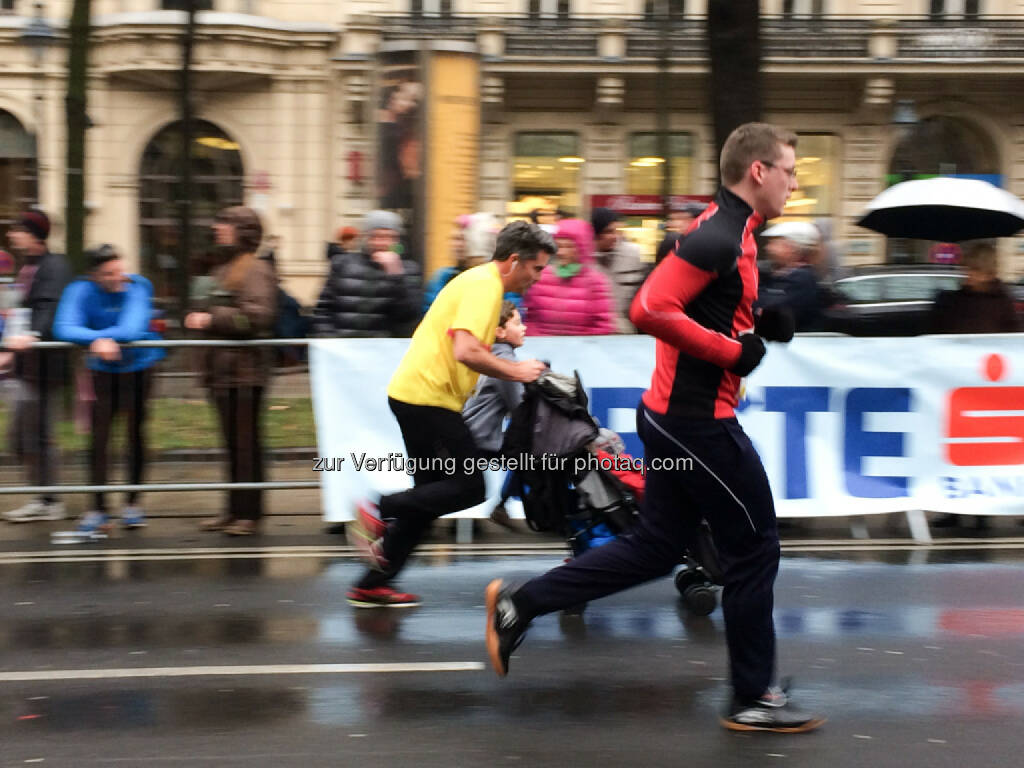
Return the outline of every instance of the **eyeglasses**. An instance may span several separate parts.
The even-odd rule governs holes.
[[[781,170],[785,173],[791,178],[797,178],[797,170],[795,166],[789,169],[787,169],[772,162],[762,160],[761,163],[766,166],[770,168],[777,168]]]

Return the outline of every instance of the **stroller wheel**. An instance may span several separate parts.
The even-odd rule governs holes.
[[[675,574],[674,583],[677,590],[681,596],[685,595],[685,591],[689,586],[697,584],[705,583],[706,580],[703,574],[695,568],[689,567],[684,567]]]
[[[684,604],[690,613],[700,616],[706,616],[713,612],[717,606],[717,596],[713,586],[702,571],[695,568],[685,567],[675,575],[674,583],[677,590],[683,599]]]
[[[711,614],[717,606],[717,598],[714,588],[709,584],[695,584],[686,588],[683,594],[683,600],[688,610],[693,614],[699,616],[706,616]]]
[[[567,608],[562,611],[563,616],[574,617],[582,616],[587,608],[588,603],[583,603]]]

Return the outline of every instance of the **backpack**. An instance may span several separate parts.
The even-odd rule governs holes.
[[[286,338],[306,338],[309,332],[311,323],[310,318],[302,314],[301,306],[297,300],[283,289],[279,287],[277,297],[277,311],[273,331],[274,337],[279,339]],[[289,365],[301,362],[306,358],[306,347],[302,346],[276,347],[275,352],[279,365]]]

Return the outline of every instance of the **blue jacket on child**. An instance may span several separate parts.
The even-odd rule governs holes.
[[[160,335],[150,330],[153,288],[151,282],[141,275],[126,275],[124,290],[117,292],[107,292],[92,279],[80,279],[68,285],[61,298],[54,323],[54,335],[56,339],[87,346],[98,338],[109,338],[120,344],[135,341],[161,339]],[[146,369],[165,357],[166,350],[158,348],[123,349],[120,360],[107,362],[90,355],[87,364],[91,370],[113,373],[127,373]]]

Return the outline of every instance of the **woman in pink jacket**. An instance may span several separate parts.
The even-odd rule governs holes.
[[[528,318],[532,336],[573,335],[609,335],[617,333],[613,310],[611,287],[606,277],[592,265],[593,238],[590,223],[575,219],[560,221],[554,236],[559,249],[557,255],[543,272],[540,280],[531,287],[522,302]]]

